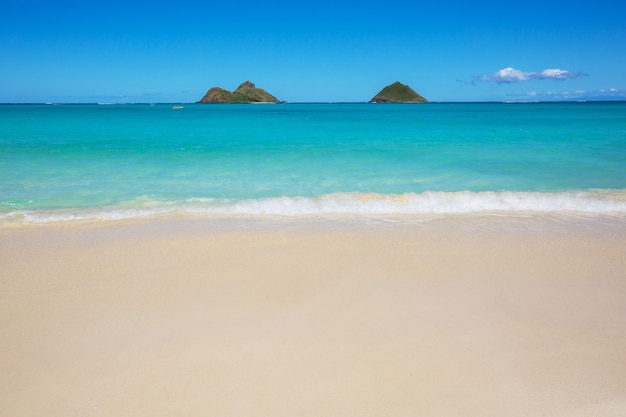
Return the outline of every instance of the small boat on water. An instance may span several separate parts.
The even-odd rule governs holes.
[[[175,105],[171,108],[174,109],[182,109],[185,107],[181,105]]]

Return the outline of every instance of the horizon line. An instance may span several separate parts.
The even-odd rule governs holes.
[[[406,104],[415,104],[419,105],[430,104],[456,104],[489,103],[512,104],[553,103],[574,103],[597,102],[626,102],[625,98],[613,99],[608,98],[596,99],[592,98],[588,99],[550,100],[479,100],[459,101],[461,100],[443,101],[411,102],[381,102],[359,101],[295,101],[293,102],[285,101],[277,103],[270,102],[248,103],[206,103],[175,101],[153,102],[86,102],[53,102],[49,101],[43,102],[0,102],[0,105],[122,105],[126,104],[149,105],[173,105],[177,104],[206,106],[223,105],[231,105],[268,104],[272,105],[297,104],[376,104],[383,105]]]

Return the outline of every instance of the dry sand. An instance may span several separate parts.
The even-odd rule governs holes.
[[[456,218],[411,224],[276,221],[269,225],[259,221],[171,219],[101,225],[63,225],[0,230],[0,416],[214,416],[218,417],[341,416],[626,416],[626,219],[546,219],[533,217],[512,219],[485,216],[471,219]]]

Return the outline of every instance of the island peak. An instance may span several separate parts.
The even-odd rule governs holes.
[[[408,86],[397,81],[385,87],[376,95],[370,100],[370,103],[422,103],[428,101]]]
[[[236,91],[241,89],[244,88],[256,88],[256,85],[250,81],[246,81],[239,85],[239,86]]]
[[[207,91],[207,92],[198,103],[205,104],[228,103],[278,103],[281,101],[261,88],[257,88],[251,81],[245,81],[233,92],[224,89],[220,87],[213,87]]]

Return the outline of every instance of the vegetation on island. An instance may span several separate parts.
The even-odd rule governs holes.
[[[215,103],[279,103],[280,101],[275,97],[266,91],[256,87],[251,81],[246,81],[239,86],[234,92],[229,91],[219,87],[214,87],[208,90],[207,92],[198,103],[206,104]]]
[[[257,88],[253,82],[245,81],[234,91],[229,91],[220,87],[211,87],[198,103],[204,104],[223,103],[282,103],[277,98],[261,88]],[[428,101],[416,92],[410,87],[399,82],[396,82],[385,87],[375,96],[370,101],[370,103],[421,103]]]
[[[375,96],[370,101],[370,103],[420,103],[427,102],[427,100],[416,92],[410,87],[399,82],[396,82],[385,87]]]

